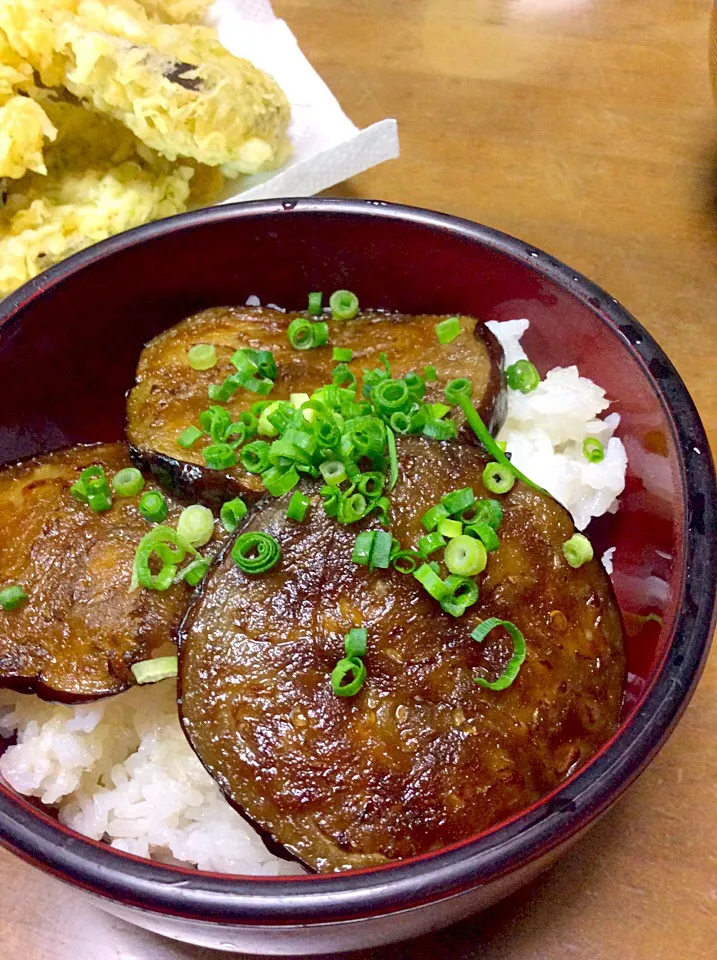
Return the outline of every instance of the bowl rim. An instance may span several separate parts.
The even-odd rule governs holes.
[[[678,615],[652,679],[636,708],[609,742],[581,770],[536,804],[476,837],[411,860],[347,873],[301,877],[237,877],[163,865],[124,853],[76,834],[0,783],[0,842],[25,860],[95,894],[146,910],[199,920],[248,925],[281,925],[326,923],[385,914],[441,900],[506,875],[563,846],[610,806],[642,771],[667,738],[690,699],[707,658],[717,615],[717,539],[709,533],[717,527],[717,483],[706,434],[692,399],[674,366],[644,327],[600,287],[565,264],[528,243],[494,229],[451,215],[383,201],[324,198],[252,201],[207,208],[147,224],[91,246],[56,265],[8,296],[0,306],[0,333],[35,300],[71,276],[116,253],[168,234],[218,222],[295,215],[354,217],[408,221],[430,231],[440,231],[492,249],[557,283],[589,308],[620,339],[641,367],[663,409],[678,452],[681,493],[686,505],[682,535],[685,547]],[[689,515],[701,510],[704,523],[688,523]]]

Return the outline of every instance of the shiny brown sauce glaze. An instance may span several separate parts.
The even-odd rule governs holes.
[[[625,667],[621,620],[609,580],[597,560],[573,570],[564,559],[561,546],[575,531],[568,512],[553,500],[518,483],[501,500],[505,511],[497,549],[480,580],[481,600],[458,619],[445,614],[413,577],[357,566],[350,557],[357,532],[375,524],[369,521],[346,527],[325,516],[317,493],[302,525],[286,519],[286,498],[259,505],[244,529],[268,531],[281,543],[283,558],[269,573],[251,577],[239,570],[227,552],[212,570],[182,625],[180,667],[181,717],[189,742],[230,799],[240,810],[314,870],[333,871],[382,863],[438,849],[494,825],[540,798],[587,761],[612,734],[618,722]],[[404,437],[399,443],[400,477],[392,496],[392,533],[407,547],[423,533],[419,517],[450,490],[472,485],[478,497],[489,496],[480,481],[486,458],[468,445]],[[329,675],[343,652],[343,635],[355,625],[368,628],[367,680],[357,696],[341,699],[332,692]],[[513,621],[526,636],[528,656],[513,686],[499,692],[477,686],[474,673],[492,680],[502,672],[513,649],[507,634],[495,631],[482,645],[469,636],[480,621],[493,616]]]
[[[75,447],[0,470],[0,585],[19,583],[28,595],[28,601],[16,610],[0,611],[0,685],[37,693],[44,698],[72,702],[121,692],[132,683],[131,665],[150,656],[152,652],[170,639],[189,603],[191,592],[183,582],[163,592],[129,589],[135,552],[140,539],[152,526],[138,512],[138,497],[115,498],[111,509],[97,514],[70,494],[70,488],[87,465],[102,464],[109,479],[121,469],[132,465],[126,444]],[[168,497],[169,514],[166,522],[175,525],[182,507]],[[218,529],[212,549],[216,552],[226,535]]]
[[[348,322],[330,320],[330,344],[301,352],[290,347],[286,332],[291,321],[301,314],[254,307],[212,308],[187,319],[159,335],[146,346],[139,360],[135,385],[128,398],[127,433],[136,461],[152,470],[163,484],[185,498],[216,503],[240,494],[256,500],[263,490],[261,479],[245,472],[240,466],[224,471],[208,470],[202,455],[202,442],[185,451],[176,439],[190,424],[198,425],[199,414],[209,407],[208,386],[236,372],[229,359],[242,346],[273,351],[278,373],[269,400],[289,399],[291,393],[309,393],[332,380],[334,347],[353,349],[349,370],[360,380],[363,370],[377,367],[382,351],[387,354],[395,378],[413,371],[422,374],[426,364],[436,367],[437,380],[427,384],[426,402],[443,401],[443,386],[455,376],[472,379],[474,402],[484,420],[496,431],[505,417],[502,377],[503,354],[500,345],[484,324],[471,317],[461,316],[462,333],[450,344],[439,344],[434,327],[443,318],[430,315],[414,316],[365,312]],[[187,361],[188,349],[197,344],[215,345],[219,363],[207,371],[194,371]],[[261,397],[240,388],[225,405],[234,420]]]

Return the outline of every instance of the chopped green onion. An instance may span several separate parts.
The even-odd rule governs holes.
[[[8,611],[16,609],[25,603],[28,599],[28,595],[20,585],[8,585],[0,590],[0,606],[3,610]]]
[[[508,385],[511,389],[518,390],[524,394],[530,393],[536,389],[540,382],[540,376],[535,366],[528,360],[522,359],[509,366],[506,371],[506,377]]]
[[[262,481],[265,487],[270,494],[275,497],[280,497],[294,488],[298,483],[300,478],[297,471],[293,466],[286,469],[281,469],[275,466],[262,473]]]
[[[367,630],[364,628],[352,628],[345,636],[344,642],[346,657],[350,659],[355,658],[359,658],[365,656],[367,651]]]
[[[153,683],[178,676],[178,657],[175,655],[156,658],[139,662],[132,665],[131,670],[137,684]]]
[[[457,429],[455,423],[451,420],[441,420],[432,418],[427,421],[423,430],[423,435],[433,439],[441,441],[455,438],[457,434]]]
[[[395,411],[404,409],[411,404],[410,392],[404,380],[385,379],[376,384],[371,395],[371,400],[374,406],[381,414],[388,416]]]
[[[478,538],[483,544],[487,552],[492,552],[498,549],[500,545],[499,539],[493,527],[483,521],[471,523],[465,528],[465,532],[470,535]]]
[[[310,504],[310,498],[297,490],[293,494],[287,509],[287,518],[300,522],[304,520],[307,510]]]
[[[424,588],[432,597],[440,602],[448,598],[449,594],[449,590],[440,577],[429,564],[423,563],[416,571],[413,575],[421,584]]]
[[[461,513],[475,504],[476,500],[474,492],[470,486],[452,491],[442,497],[441,501],[450,516],[455,516]]]
[[[131,467],[121,469],[113,478],[112,487],[119,497],[129,497],[134,496],[140,493],[144,486],[144,479],[140,471],[137,468]]]
[[[183,580],[190,586],[195,587],[205,577],[211,562],[207,559],[199,557],[194,560],[182,570],[178,579]]]
[[[413,416],[403,411],[396,411],[390,415],[389,421],[390,427],[395,434],[404,435],[408,434],[412,431],[413,423]]]
[[[437,526],[437,532],[443,537],[447,539],[452,539],[459,536],[463,533],[463,524],[459,521],[445,518],[440,520]]]
[[[355,294],[347,290],[337,290],[330,297],[329,304],[333,318],[339,320],[351,320],[356,316],[359,310],[359,301]]]
[[[313,347],[319,347],[328,343],[329,337],[329,330],[328,323],[324,321],[313,322]]]
[[[199,415],[199,424],[201,428],[205,433],[209,434],[214,442],[223,442],[225,434],[231,423],[231,417],[228,411],[223,406],[217,405],[212,405],[206,410],[202,411]]]
[[[502,522],[503,510],[501,503],[494,499],[486,498],[477,501],[473,509],[473,515],[469,521],[464,518],[464,522],[468,522],[474,525],[482,522],[486,523],[496,531],[498,530]]]
[[[390,510],[391,506],[390,501],[386,496],[381,496],[376,499],[373,506],[373,511],[377,516],[380,523],[384,526],[389,526],[389,519]]]
[[[579,533],[575,533],[570,539],[563,544],[563,552],[566,559],[570,566],[574,568],[578,568],[587,562],[593,559],[594,554],[592,546],[587,537]]]
[[[452,343],[461,332],[462,330],[458,317],[452,317],[438,323],[435,328],[439,343],[446,345]]]
[[[350,362],[353,357],[353,349],[345,348],[333,347],[332,359],[337,362]]]
[[[226,377],[224,381],[220,384],[210,384],[207,391],[209,399],[219,402],[227,402],[241,385],[238,375],[234,374]]]
[[[247,513],[247,508],[244,502],[240,497],[237,497],[225,502],[222,506],[220,512],[220,520],[225,530],[229,533],[233,533]]]
[[[270,463],[269,458],[270,447],[266,441],[260,440],[256,440],[246,445],[240,452],[240,460],[243,468],[248,472],[254,474],[262,473],[268,469]]]
[[[310,292],[308,295],[308,303],[307,312],[311,315],[318,316],[322,314],[322,304],[323,296],[322,292]]]
[[[353,696],[361,690],[366,678],[366,669],[362,660],[358,658],[344,658],[338,662],[331,675],[331,685],[334,693],[338,696],[346,697]],[[346,678],[351,675],[352,679],[345,683]]]
[[[271,422],[269,418],[278,411],[281,405],[281,401],[274,401],[266,405],[262,410],[259,416],[257,431],[259,435],[271,437],[277,437],[280,431]]]
[[[509,466],[496,462],[490,462],[486,466],[483,472],[482,477],[483,483],[488,491],[497,494],[504,494],[510,491],[515,482],[515,476]]]
[[[262,392],[250,381],[256,378],[257,373],[261,380],[275,380],[277,373],[277,368],[273,353],[269,350],[261,350],[249,348],[242,348],[234,353],[230,359],[232,364],[236,367],[241,385],[255,392]]]
[[[427,382],[435,382],[437,379],[437,372],[435,366],[426,366],[424,369],[424,377]]]
[[[487,550],[481,541],[464,534],[451,540],[446,548],[444,555],[444,561],[450,573],[465,577],[471,577],[480,573],[485,569],[487,562]]]
[[[455,405],[460,397],[471,397],[473,392],[473,385],[471,380],[466,378],[458,378],[450,381],[445,385],[444,392],[446,400],[450,405]]]
[[[110,509],[112,505],[110,489],[104,469],[98,465],[92,465],[82,470],[78,480],[70,488],[71,495],[82,502],[87,503],[94,512],[102,512]]]
[[[407,575],[411,575],[415,573],[419,566],[423,563],[424,559],[423,555],[413,550],[400,550],[394,554],[392,561],[392,565],[397,572]]]
[[[370,559],[373,543],[375,531],[363,531],[357,535],[352,554],[352,561],[357,564],[364,565],[368,565]]]
[[[513,653],[502,675],[494,681],[490,682],[478,676],[474,676],[475,682],[482,686],[495,691],[506,689],[514,682],[526,657],[527,649],[525,639],[522,633],[514,623],[496,618],[489,618],[477,626],[470,635],[476,642],[483,642],[489,633],[497,627],[502,627],[506,630],[513,641],[514,648]]]
[[[169,511],[166,499],[162,493],[158,491],[148,491],[143,493],[139,501],[138,508],[141,515],[147,520],[154,523],[161,523],[167,516]]]
[[[536,491],[548,495],[546,491],[532,481],[516,467],[513,466],[492,436],[468,398],[462,397],[458,403],[464,413],[467,422],[488,453],[499,463],[511,470],[515,477]]]
[[[261,532],[252,532],[241,533],[236,539],[231,552],[233,560],[242,571],[251,575],[263,573],[274,567],[281,557],[281,547],[277,540],[271,535]]]
[[[466,609],[477,602],[479,595],[478,586],[474,579],[451,574],[444,582],[449,591],[449,595],[441,604],[443,610],[453,616],[457,617],[462,616]]]
[[[290,396],[290,402],[295,408],[299,409],[305,404],[311,401],[309,394],[305,393],[291,393]]]
[[[428,532],[432,532],[437,526],[439,522],[449,516],[448,511],[441,502],[428,510],[421,518],[421,523]]]
[[[186,428],[177,438],[177,444],[186,449],[191,448],[196,441],[203,435],[201,430],[193,425]]]
[[[380,530],[374,532],[372,547],[369,562],[369,571],[378,568],[385,569],[389,567],[393,539],[391,534],[387,531]]]
[[[297,317],[288,325],[287,334],[290,345],[297,350],[308,350],[322,345],[328,342],[328,324],[324,321],[313,322],[304,317]]]
[[[444,404],[438,402],[430,405],[430,412],[432,417],[436,420],[440,420],[449,412],[451,408]]]
[[[194,370],[201,371],[213,368],[217,363],[217,354],[215,346],[211,344],[197,344],[190,348],[188,352],[187,357],[189,364]]]
[[[185,558],[188,553],[197,554],[196,550],[171,527],[159,525],[147,533],[141,540],[135,553],[130,591],[140,585],[147,589],[165,591],[172,586],[177,575],[178,566]],[[160,569],[155,575],[150,568],[150,559],[154,554],[161,563]],[[142,500],[149,495],[144,493]]]
[[[355,482],[358,492],[369,498],[375,497],[379,497],[382,493],[385,482],[385,478],[383,474],[375,471],[371,472],[362,473],[356,478]]]
[[[586,460],[592,463],[598,463],[604,460],[605,452],[602,442],[597,437],[586,437],[583,443],[583,454]]]
[[[177,523],[177,533],[195,548],[204,545],[210,541],[214,531],[214,517],[210,509],[199,504],[194,504],[183,509]]]
[[[234,449],[226,443],[221,442],[209,445],[202,452],[207,467],[214,470],[222,470],[230,468],[236,465],[237,461],[236,455]]]
[[[346,469],[342,462],[334,460],[330,460],[324,462],[319,465],[319,470],[327,485],[332,486],[339,486],[347,477]]]
[[[337,519],[342,523],[349,524],[353,523],[364,517],[368,511],[369,507],[365,496],[359,493],[354,493],[346,496],[342,496],[339,502],[338,507]]]
[[[389,471],[388,492],[391,492],[394,488],[398,478],[398,461],[396,448],[395,437],[391,428],[386,428],[387,445],[389,457]]]
[[[446,545],[447,541],[438,530],[421,537],[418,541],[418,548],[420,552],[424,557],[428,557],[432,553]]]

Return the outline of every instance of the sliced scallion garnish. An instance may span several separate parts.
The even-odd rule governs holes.
[[[511,389],[517,390],[525,394],[529,393],[535,390],[540,382],[540,376],[535,366],[529,360],[521,359],[509,366],[506,370],[506,378],[508,385]]]
[[[137,684],[142,684],[153,683],[178,676],[178,656],[171,656],[159,657],[139,662],[132,665],[131,670]]]
[[[158,491],[148,491],[143,493],[139,501],[138,508],[141,515],[147,520],[154,523],[161,523],[168,515],[169,509],[166,499],[162,493]]]
[[[350,320],[356,317],[359,310],[359,301],[355,294],[347,290],[337,290],[331,296],[329,300],[329,304],[333,318],[339,320]]]
[[[435,328],[438,341],[443,345],[450,344],[462,331],[461,325],[458,317],[451,317],[437,324]]]
[[[116,473],[112,480],[112,487],[119,497],[131,497],[140,493],[144,486],[144,479],[141,473],[137,468],[131,467],[127,467],[122,469]]]
[[[489,681],[474,675],[474,680],[479,685],[495,691],[499,691],[507,688],[514,682],[526,657],[527,648],[524,636],[517,626],[511,622],[494,618],[489,618],[477,626],[470,635],[477,642],[483,642],[491,631],[498,627],[503,627],[512,639],[514,647],[512,656],[502,675],[494,681]]]
[[[274,567],[281,557],[281,547],[277,540],[272,536],[263,532],[252,531],[238,535],[232,549],[232,557],[237,566],[245,573],[253,575],[264,573]]]
[[[16,609],[23,605],[28,599],[28,595],[21,586],[13,584],[0,589],[0,607],[6,611],[11,611]]]
[[[357,658],[343,658],[338,662],[331,675],[331,684],[333,692],[338,696],[347,697],[354,696],[362,687],[365,681],[367,673],[366,668],[362,660]]]
[[[604,446],[600,440],[596,437],[586,437],[583,443],[583,456],[591,463],[598,463],[603,461],[605,457],[605,451]]]
[[[177,531],[181,537],[196,548],[209,542],[214,532],[214,517],[210,509],[199,504],[194,504],[183,509],[177,523]]]
[[[482,477],[483,484],[489,492],[497,494],[505,494],[511,490],[515,482],[515,476],[510,467],[498,462],[489,462],[486,466],[483,472]]]
[[[291,519],[297,522],[303,522],[308,508],[310,504],[310,500],[308,496],[297,490],[293,494],[287,509],[287,518]]]
[[[467,535],[463,534],[451,540],[445,549],[444,561],[450,573],[465,577],[472,577],[480,573],[485,569],[487,562],[487,550],[481,541]]]
[[[217,353],[214,344],[197,344],[189,349],[187,356],[189,364],[194,370],[201,371],[213,368],[217,363]]]
[[[593,559],[594,553],[593,548],[587,537],[579,533],[575,533],[570,539],[563,544],[563,553],[570,566],[577,569],[585,563]]]
[[[225,530],[229,533],[233,533],[247,513],[247,508],[244,502],[240,497],[237,497],[225,502],[220,509],[220,520]]]

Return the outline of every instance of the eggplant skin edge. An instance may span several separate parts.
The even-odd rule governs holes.
[[[135,445],[130,442],[130,456],[134,464],[143,472],[147,472],[164,488],[183,503],[200,503],[214,509],[220,509],[223,502],[238,496],[253,504],[264,495],[264,491],[247,484],[248,477],[215,470],[158,451]],[[484,341],[491,365],[491,374],[482,402],[477,410],[492,435],[496,435],[504,424],[507,414],[507,393],[504,370],[505,361],[503,349],[499,341],[483,322],[477,321],[473,336]],[[477,446],[478,441],[471,428],[464,424],[459,428],[459,440]]]

